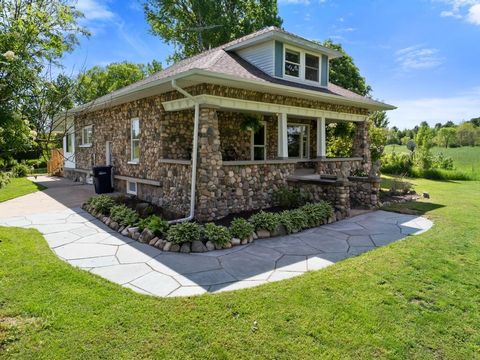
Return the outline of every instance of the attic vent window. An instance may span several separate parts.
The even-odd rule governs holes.
[[[319,57],[313,55],[307,54],[305,54],[305,79],[308,80],[318,82],[319,80]]]
[[[293,76],[295,77],[299,77],[300,73],[300,54],[301,53],[287,49],[285,51],[285,75]]]

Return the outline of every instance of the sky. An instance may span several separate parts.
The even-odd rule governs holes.
[[[410,128],[425,120],[432,125],[438,122],[453,121],[457,123],[480,115],[480,0],[278,0],[279,12],[284,21],[284,29],[309,39],[320,40],[330,39],[341,44],[352,57],[373,90],[372,96],[377,99],[399,107],[388,113],[391,127]],[[145,63],[156,59],[167,65],[166,60],[174,48],[150,33],[150,28],[145,19],[141,1],[87,0],[78,0],[76,7],[86,15],[80,22],[92,32],[89,38],[81,38],[79,46],[62,59],[66,72],[73,74],[96,65],[106,65],[113,62],[127,61]]]

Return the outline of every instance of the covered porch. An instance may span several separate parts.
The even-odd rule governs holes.
[[[193,119],[193,107],[197,101],[200,106],[197,179],[196,184],[196,219],[209,220],[242,211],[272,207],[272,195],[277,189],[298,187],[310,193],[315,200],[327,199],[337,208],[339,217],[347,217],[350,207],[350,189],[355,181],[353,175],[369,174],[371,168],[366,121],[367,113],[349,113],[305,107],[245,100],[200,94],[192,99],[184,98],[163,102],[164,110],[174,119],[180,114],[186,118]],[[327,158],[327,124],[346,121],[352,122],[355,126],[351,156],[343,158]],[[184,167],[185,171],[190,171],[192,146],[191,141],[180,141],[175,136],[166,138],[161,162]],[[241,125],[245,114],[252,114],[260,117],[260,126],[254,130],[245,130]],[[192,120],[183,123],[186,140],[194,133]],[[371,206],[373,202],[369,200],[364,206]]]

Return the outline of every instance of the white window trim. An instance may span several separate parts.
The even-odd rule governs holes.
[[[284,47],[283,67],[283,72],[285,77],[287,77],[295,79],[301,79],[302,77],[302,67],[303,69],[302,60],[302,52],[298,50],[291,48]],[[287,51],[298,53],[299,57],[299,63],[295,63],[290,61],[287,62],[294,64],[298,64],[299,68],[299,76],[287,75],[285,72],[286,62],[287,64],[286,55]]]
[[[307,156],[303,157],[304,150],[303,141],[300,142],[300,157],[290,157],[289,155],[289,158],[294,159],[299,159],[303,160],[306,159],[310,159],[310,134],[311,128],[310,124],[299,123],[293,122],[288,122],[287,125],[287,129],[289,125],[290,126],[305,126],[306,128],[306,132],[302,134],[304,135],[302,136],[306,136],[307,141],[306,142],[306,147],[307,147],[306,151],[306,155]]]
[[[251,134],[251,159],[253,162],[254,158],[254,151],[255,147],[259,147],[259,148],[263,147],[264,151],[264,160],[268,159],[267,158],[266,148],[267,146],[267,125],[266,121],[262,121],[260,122],[264,127],[264,145],[255,145],[254,142],[254,132],[252,129]]]
[[[320,74],[321,68],[320,69],[321,63],[321,56],[316,55],[309,52],[305,52],[304,56],[305,58],[305,63],[304,67],[305,71],[304,70],[305,81],[310,81],[316,83],[320,83],[321,72]],[[318,65],[316,69],[317,71],[318,80],[311,80],[306,78],[306,73],[307,67],[311,69],[315,69],[315,68],[307,66],[306,58],[308,54],[309,55],[313,57],[316,57],[318,61]]]
[[[289,45],[284,43],[283,49],[282,70],[282,77],[287,80],[317,86],[324,87],[326,86],[321,85],[321,79],[322,75],[321,71],[322,67],[322,54],[304,50],[304,49]],[[300,64],[299,77],[292,76],[285,74],[285,65],[286,51],[289,50],[301,53],[300,54]],[[318,77],[319,77],[318,81],[309,80],[305,78],[306,54],[318,57],[319,59]],[[328,83],[328,74],[327,76],[327,85]]]
[[[138,186],[137,182],[127,180],[126,185],[126,190],[127,194],[136,195],[137,195],[138,190]],[[130,184],[135,184],[135,189],[134,191],[130,190]]]
[[[139,164],[140,160],[140,158],[133,158],[134,151],[133,150],[134,145],[134,141],[138,141],[138,145],[140,149],[140,139],[133,139],[133,127],[132,125],[134,121],[138,121],[139,127],[139,136],[141,136],[140,121],[140,120],[137,116],[136,118],[132,118],[130,121],[130,159],[127,164]]]
[[[81,135],[81,139],[82,141],[80,147],[91,147],[92,145],[93,130],[93,126],[91,125],[90,125],[82,128]],[[86,143],[85,134],[85,130],[90,130],[91,134],[91,138],[89,143]]]

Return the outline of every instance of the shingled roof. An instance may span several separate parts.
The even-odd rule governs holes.
[[[323,94],[337,97],[341,99],[361,102],[367,105],[382,106],[386,108],[393,108],[392,106],[376,101],[368,97],[362,96],[339,86],[329,83],[327,87],[318,87],[294,82],[273,77],[243,59],[234,52],[226,50],[265,34],[273,32],[287,35],[298,39],[302,41],[309,41],[302,38],[275,27],[268,27],[240,38],[218,47],[211,49],[189,58],[180,61],[163,70],[153,74],[139,81],[104,96],[93,101],[99,103],[128,94],[134,91],[139,90],[151,83],[156,82],[194,70],[202,70],[213,73],[227,75],[231,77],[245,80],[256,81],[265,85],[272,84],[282,85],[290,87],[314,91]]]

